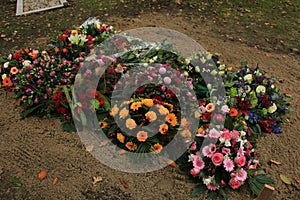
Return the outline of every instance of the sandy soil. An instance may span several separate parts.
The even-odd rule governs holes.
[[[19,118],[19,111],[12,105],[13,95],[0,90],[0,105],[1,109],[0,122],[0,199],[131,199],[135,200],[144,199],[187,199],[193,185],[186,182],[185,177],[177,173],[175,169],[170,167],[155,172],[143,174],[129,174],[113,170],[102,164],[86,152],[77,134],[63,132],[57,119],[41,119],[32,117],[24,119]],[[263,52],[236,42],[228,42],[210,36],[210,28],[197,23],[197,19],[186,19],[178,15],[170,16],[159,14],[149,14],[134,19],[118,18],[111,18],[107,21],[122,30],[155,25],[172,29],[184,33],[197,41],[208,51],[221,53],[221,60],[229,66],[238,67],[240,59],[246,59],[252,67],[258,65],[270,75],[283,80],[278,84],[282,92],[286,92],[294,98],[291,108],[295,111],[286,117],[290,121],[283,124],[283,133],[278,135],[269,134],[260,139],[257,150],[261,155],[261,160],[266,163],[265,167],[268,173],[276,182],[274,186],[276,190],[271,199],[277,200],[300,199],[300,185],[295,183],[295,179],[300,177],[300,144],[298,140],[300,129],[299,119],[300,111],[299,91],[300,75],[300,58],[293,55],[287,55]],[[240,199],[248,200],[253,199],[246,187],[238,191],[229,193],[229,200]],[[292,180],[293,185],[286,185],[279,179],[279,174],[283,174]],[[48,174],[45,180],[41,181],[36,177],[40,170],[46,170]],[[94,186],[91,179],[95,176],[100,176],[104,179]],[[11,178],[17,178],[23,186],[15,188],[16,184],[11,183]],[[282,163],[282,165],[267,164],[271,158]],[[121,177],[127,182],[129,187],[125,188],[120,182]],[[59,180],[56,185],[52,187],[52,181],[57,176]]]

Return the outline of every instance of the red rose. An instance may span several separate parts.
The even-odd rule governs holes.
[[[104,103],[105,102],[103,98],[99,97],[98,100],[101,107]]]
[[[214,155],[213,153],[212,160],[212,161],[215,166],[220,166],[222,164],[224,156],[222,155],[224,154],[219,153],[215,153]]]
[[[241,182],[235,179],[230,179],[229,183],[230,187],[234,189],[238,189],[241,185]]]
[[[61,114],[65,114],[67,111],[67,109],[63,107],[59,107],[58,109],[57,107],[57,113]]]

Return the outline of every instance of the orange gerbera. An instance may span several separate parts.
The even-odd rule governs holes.
[[[107,122],[102,121],[102,122],[99,123],[101,128],[108,128],[109,126]]]
[[[140,131],[137,133],[137,137],[138,141],[143,142],[145,142],[146,141],[148,137],[148,133],[144,131]]]
[[[163,106],[162,105],[158,105],[158,109],[160,114],[162,115],[166,115],[169,114],[169,110]]]
[[[137,145],[132,142],[127,142],[125,145],[127,149],[129,149],[131,151],[135,151],[137,149]]]
[[[115,104],[113,108],[111,108],[111,110],[110,115],[113,116],[114,116],[118,113],[119,109],[117,105]]]
[[[13,85],[13,84],[10,78],[6,77],[7,78],[4,78],[2,82],[4,86],[9,86],[9,87]]]
[[[130,109],[134,110],[132,111],[138,110],[141,106],[142,108],[142,103],[140,102],[133,102],[130,107]]]
[[[207,112],[211,112],[215,109],[215,105],[212,103],[210,103],[205,106],[207,107],[205,107]]]
[[[123,119],[128,116],[129,112],[126,108],[124,108],[120,111],[119,115],[121,119]]]
[[[17,74],[19,70],[18,69],[17,67],[12,67],[10,71],[11,74]]]
[[[150,121],[148,122],[152,122],[156,120],[157,118],[157,116],[155,112],[154,111],[150,111],[145,114],[146,118]]]
[[[117,133],[117,139],[122,143],[126,142],[125,141],[125,136],[121,133]]]
[[[142,102],[142,104],[146,105],[148,107],[152,107],[153,105],[153,100],[151,99],[143,99]]]
[[[167,118],[165,118],[167,122],[171,124],[171,126],[175,126],[177,123],[177,118],[175,114],[174,113],[170,113],[165,117]]]
[[[161,126],[160,124],[159,132],[162,134],[166,134],[168,130],[168,125],[166,124],[162,124]]]
[[[230,117],[234,117],[238,115],[238,110],[234,108],[231,108],[229,114]]]
[[[151,148],[152,149],[150,149],[152,153],[156,154],[160,153],[163,148],[163,146],[161,144],[157,143],[158,144],[154,144]]]
[[[136,122],[132,119],[127,119],[126,122],[126,127],[131,130],[135,128],[136,126]]]
[[[164,105],[169,107],[172,112],[173,109],[173,105],[168,103],[164,103]]]

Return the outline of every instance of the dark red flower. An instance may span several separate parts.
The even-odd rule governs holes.
[[[202,118],[204,120],[210,120],[211,118],[211,114],[212,113],[208,112],[204,114],[203,113]]]
[[[57,113],[61,114],[65,114],[67,111],[68,110],[64,107],[61,107],[57,108]]]
[[[271,106],[272,104],[269,100],[269,96],[268,95],[264,95],[262,98],[262,104],[266,106]]]
[[[236,96],[234,98],[236,99],[237,103],[236,102],[235,106],[240,113],[240,114],[244,114],[248,116],[248,111],[252,106],[252,104],[248,101],[250,100],[243,100],[240,98]]]
[[[272,131],[271,124],[276,122],[276,120],[268,118],[269,119],[260,120],[259,123],[263,130],[268,133],[272,133],[270,132]]]

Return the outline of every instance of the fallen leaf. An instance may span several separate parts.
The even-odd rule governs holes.
[[[120,155],[125,155],[123,154],[127,153],[127,151],[123,149],[119,150],[118,153]]]
[[[58,182],[58,178],[56,176],[53,180],[52,184],[53,186],[57,184]]]
[[[110,141],[111,140],[105,140],[101,142],[100,142],[99,146],[102,147],[102,146],[106,146]]]
[[[47,172],[45,171],[40,171],[38,175],[38,178],[41,180],[45,179],[47,175]]]
[[[93,145],[90,145],[86,147],[86,152],[90,152],[89,153],[93,151],[94,147]]]
[[[300,119],[300,116],[297,116],[298,119]]]
[[[125,181],[123,178],[119,178],[120,182],[124,187],[124,188],[128,188],[129,186]]]
[[[181,0],[176,0],[176,3],[179,5],[181,5]]]
[[[167,164],[174,168],[177,168],[177,164],[173,161],[171,160],[166,161],[169,163]]]
[[[284,175],[280,174],[280,177],[283,182],[289,185],[291,185],[291,182],[289,178],[288,178]]]
[[[48,124],[51,126],[53,126],[55,124],[54,121],[52,121]]]
[[[96,185],[97,183],[102,181],[104,179],[100,176],[95,176],[97,177],[93,177],[93,185]]]
[[[282,163],[274,160],[270,160],[270,162],[276,164],[277,165],[281,165]]]
[[[296,181],[299,185],[300,183],[300,179],[296,179]]]

